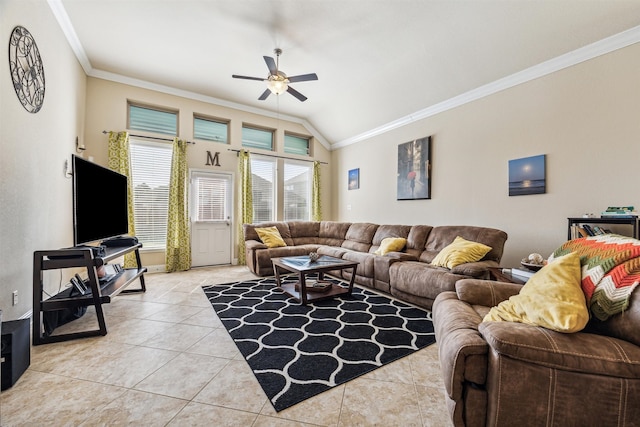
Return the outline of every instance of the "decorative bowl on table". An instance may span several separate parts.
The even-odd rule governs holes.
[[[533,271],[537,271],[541,269],[544,265],[545,264],[535,264],[523,261],[521,261],[521,265],[526,268]]]
[[[541,269],[547,263],[541,255],[537,253],[531,253],[528,257],[521,259],[521,265],[526,268],[533,271],[537,271]]]
[[[317,262],[320,256],[321,255],[316,252],[310,252],[308,256],[309,256],[310,263],[311,262]]]

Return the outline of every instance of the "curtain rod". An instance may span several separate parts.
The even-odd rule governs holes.
[[[173,142],[173,139],[164,138],[158,137],[147,136],[143,135],[139,135],[129,134],[129,136],[140,138],[152,139],[157,140]],[[185,141],[189,144],[191,144],[195,145],[195,142],[189,141]],[[109,133],[108,131],[104,130],[103,129],[102,133],[105,134]]]
[[[298,159],[296,158],[277,155],[269,154],[255,153],[256,155],[270,157],[280,158],[299,161],[308,162],[315,162],[315,160],[302,159]],[[242,150],[228,148],[228,151],[232,151],[238,153]],[[321,164],[328,164],[328,162],[318,161]],[[251,154],[255,154],[253,153],[252,153],[247,150],[244,150]]]

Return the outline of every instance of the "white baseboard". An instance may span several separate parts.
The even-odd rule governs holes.
[[[145,266],[147,269],[147,273],[151,274],[154,273],[164,273],[165,271],[165,265],[151,265],[149,266]]]

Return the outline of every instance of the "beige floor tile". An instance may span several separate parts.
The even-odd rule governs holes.
[[[182,409],[187,405],[188,401],[133,390],[129,390],[123,395],[92,415],[82,426],[108,426],[125,425],[164,426]]]
[[[404,384],[358,378],[346,384],[339,426],[371,426],[375,425],[386,426],[413,426],[417,427],[422,425],[420,411],[415,386],[411,384]]]
[[[243,361],[236,361],[234,360],[229,362],[226,368],[213,378],[212,380],[193,400],[197,402],[226,407],[255,413],[259,413],[265,404],[269,404],[265,395],[249,366]]]
[[[13,387],[3,392],[0,398],[1,405],[2,426],[79,425],[87,419],[91,418],[105,406],[122,395],[126,390],[119,387],[115,387],[91,381],[82,381],[56,375],[27,370]]]
[[[101,339],[107,341],[135,345],[139,345],[151,338],[169,329],[173,325],[170,323],[145,319],[127,319],[107,328],[108,334]]]
[[[378,368],[364,375],[363,378],[409,384],[413,384],[413,379],[411,369],[411,364],[408,359],[409,355],[405,357]]]
[[[208,327],[182,324],[174,324],[159,334],[143,342],[141,345],[156,348],[178,351],[184,351],[209,334],[213,329]]]
[[[134,386],[178,355],[178,352],[137,346],[133,346],[120,354],[119,357],[105,357],[92,362],[85,367],[79,368],[83,370],[78,375],[83,379],[130,388]]]
[[[230,360],[195,354],[182,353],[137,384],[135,389],[178,398],[190,400],[208,384],[214,376],[220,372],[229,362]]]
[[[317,426],[317,424],[311,424],[279,418],[274,418],[262,415],[259,415],[252,427],[307,427]]]
[[[202,310],[203,307],[173,304],[166,304],[166,306],[160,311],[148,317],[147,320],[152,320],[166,322],[179,323],[192,316]],[[170,295],[179,295],[183,298],[185,294],[179,293],[174,293]]]
[[[180,411],[168,425],[172,427],[212,426],[221,427],[243,427],[252,426],[258,415],[254,413],[247,412],[205,404],[191,402],[185,408]]]
[[[208,307],[205,308],[179,323],[194,325],[202,326],[206,326],[212,328],[217,328],[222,327],[222,323],[209,303],[208,302]]]
[[[273,418],[279,418],[293,421],[325,426],[336,426],[340,416],[341,407],[344,395],[345,385],[343,384],[335,387],[281,411],[277,413],[269,401],[263,408],[260,414]]]
[[[423,427],[445,427],[453,425],[450,419],[444,396],[444,388],[426,387],[416,386],[421,414],[423,422]]]
[[[223,326],[214,330],[186,350],[187,352],[212,356],[230,359],[235,359],[244,360],[235,343]]]

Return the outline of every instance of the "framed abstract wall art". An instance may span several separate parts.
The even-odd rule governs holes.
[[[431,199],[431,136],[421,138],[398,145],[397,182],[397,200],[404,200],[427,199]]]
[[[509,160],[509,196],[527,195],[534,194],[541,194],[546,193],[546,188],[545,155],[538,155],[519,159]]]
[[[360,180],[359,177],[359,168],[355,169],[349,170],[348,175],[348,190],[352,190],[359,189]]]

